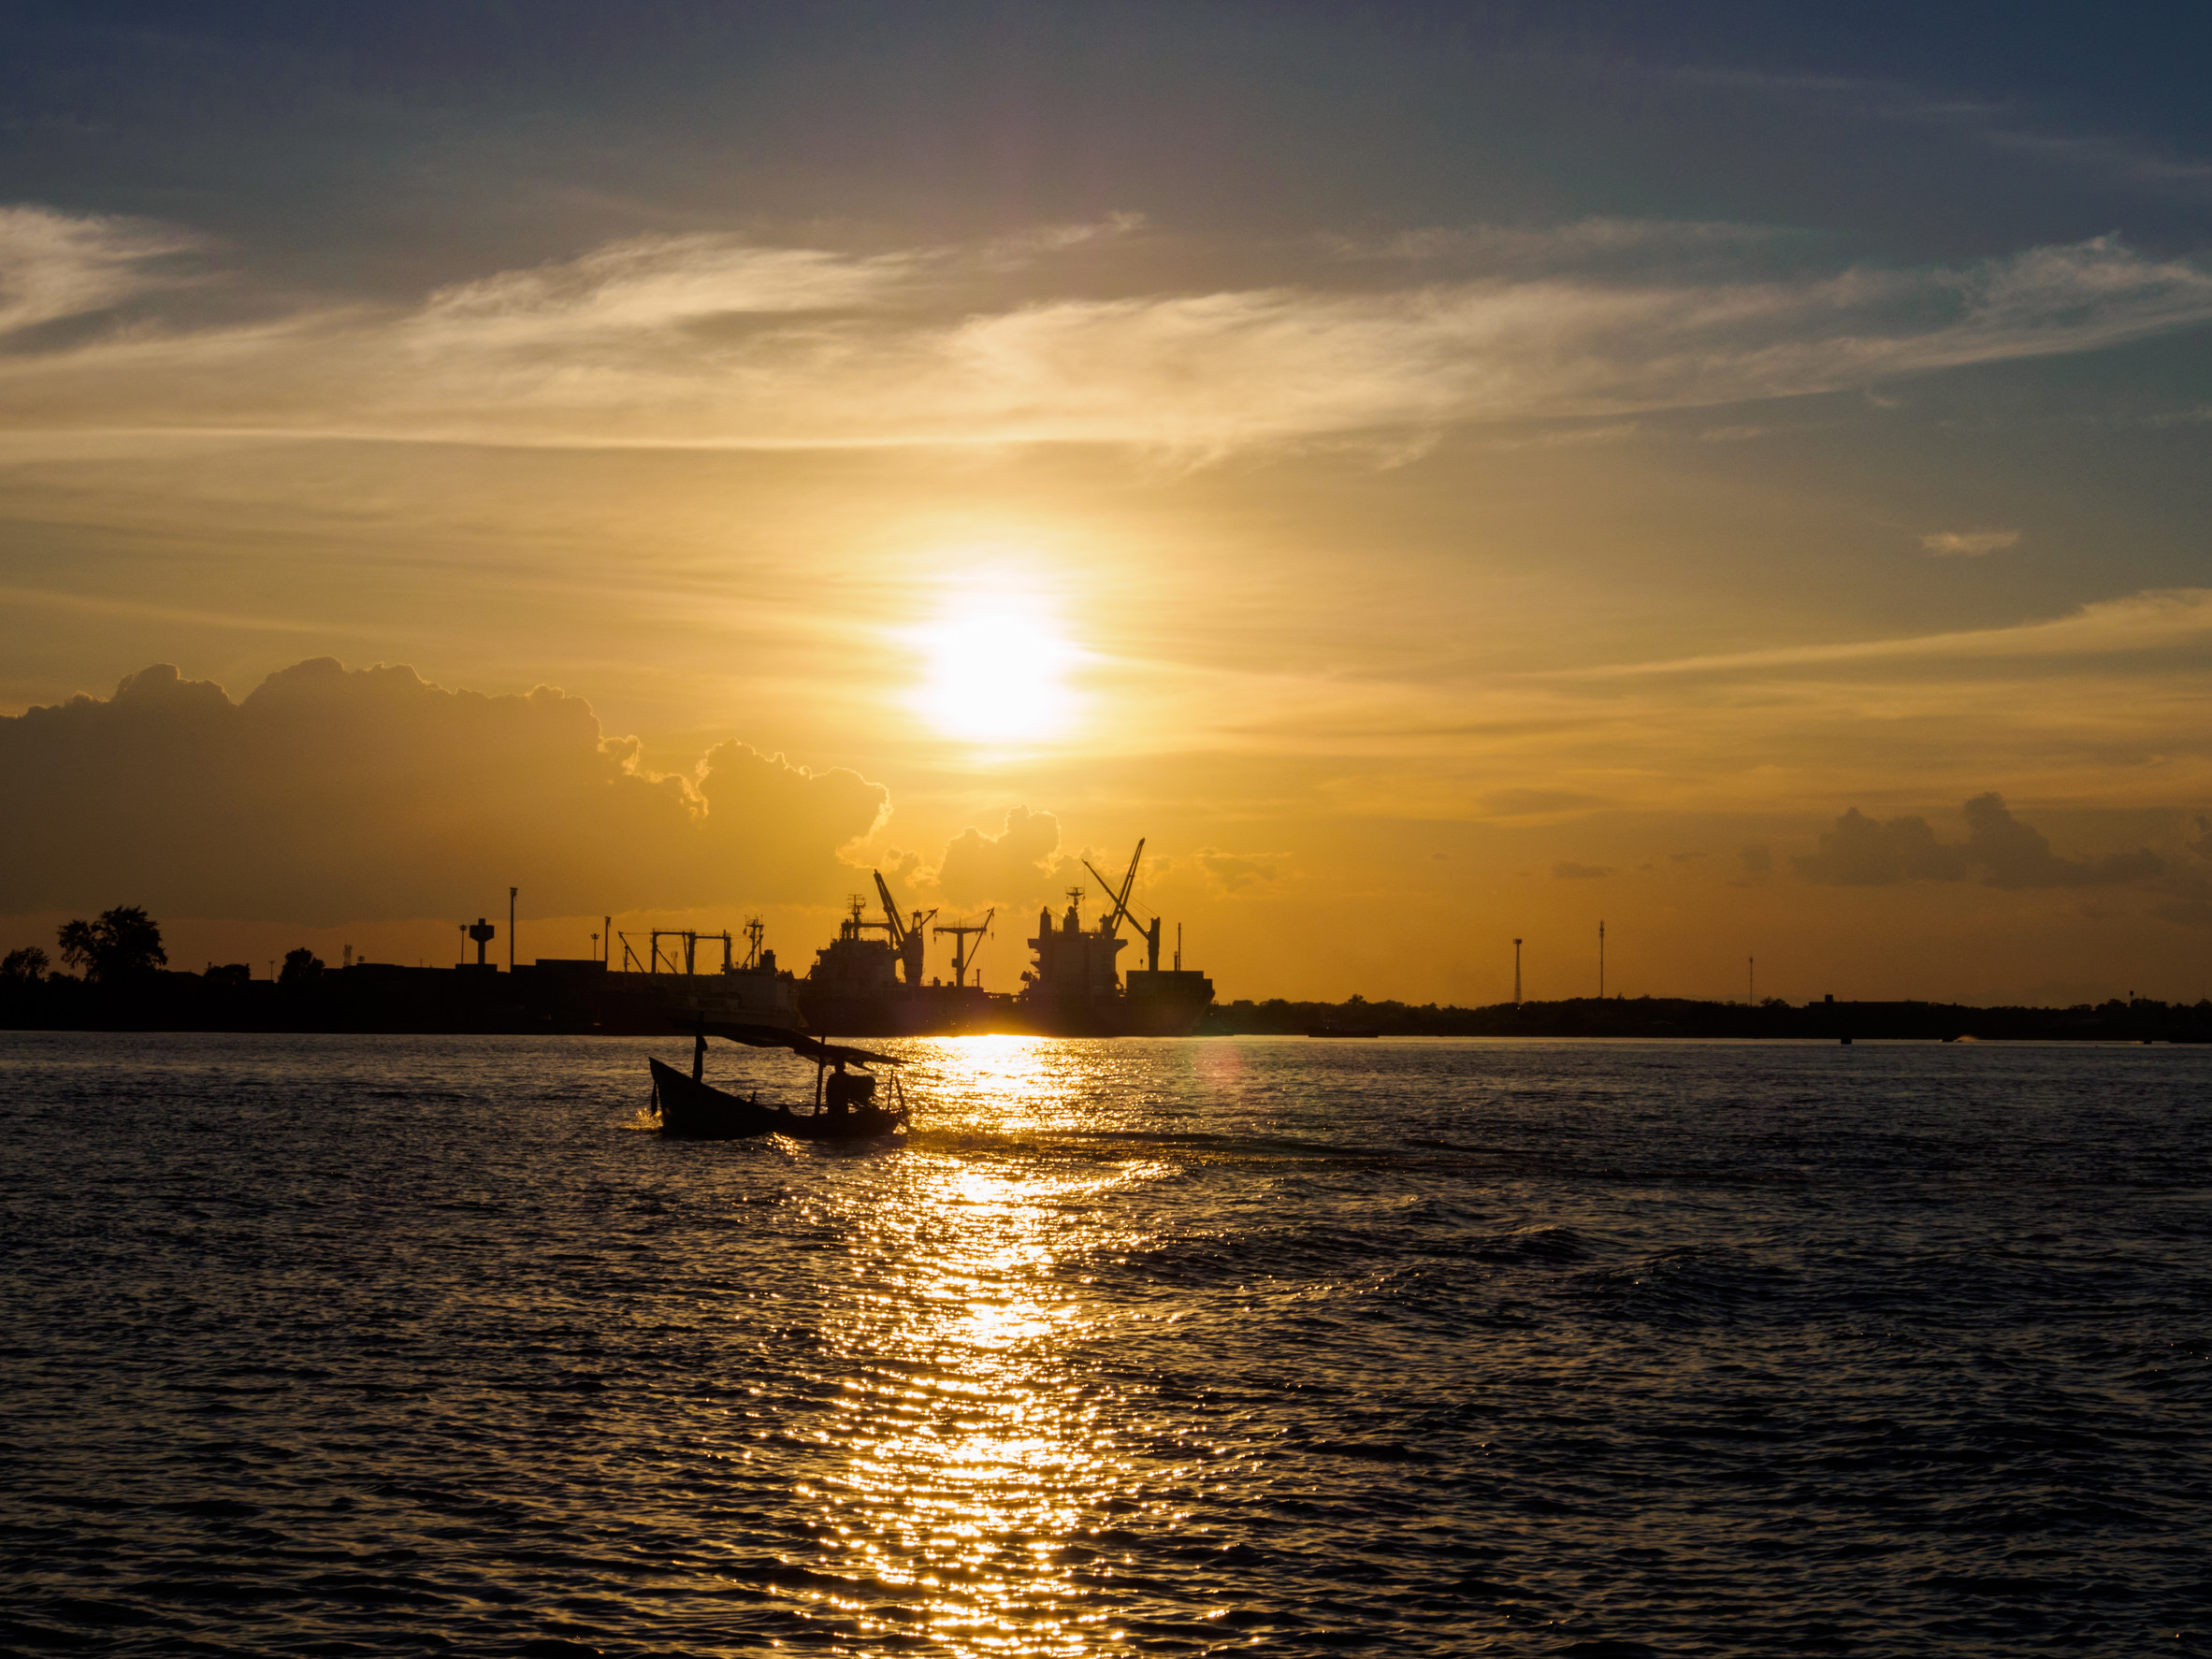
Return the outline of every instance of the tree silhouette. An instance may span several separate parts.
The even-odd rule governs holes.
[[[9,952],[0,961],[0,981],[35,983],[46,975],[50,963],[46,952],[40,947],[34,945],[18,948]]]
[[[103,912],[95,921],[72,920],[59,928],[57,937],[63,961],[82,969],[88,981],[108,985],[144,975],[167,962],[159,927],[140,906],[122,906]]]
[[[305,946],[289,951],[284,958],[278,983],[282,987],[303,988],[313,984],[325,971],[325,963]]]

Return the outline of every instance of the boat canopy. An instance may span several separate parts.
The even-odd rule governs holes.
[[[672,1015],[672,1025],[702,1036],[718,1036],[747,1046],[787,1048],[819,1064],[896,1065],[904,1062],[893,1057],[829,1043],[788,1029],[711,1020]]]

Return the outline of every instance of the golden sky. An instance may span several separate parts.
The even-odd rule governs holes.
[[[1782,995],[2061,1001],[2212,991],[2212,571],[2205,555],[2212,393],[2203,119],[2147,70],[2125,128],[2096,78],[1959,48],[1910,65],[1814,36],[1537,39],[1401,11],[1035,11],[1009,41],[980,13],[867,10],[871,32],[691,20],[640,37],[513,40],[494,23],[419,54],[325,24],[114,40],[59,25],[23,50],[91,67],[69,96],[10,81],[0,250],[0,945],[49,942],[56,918],[136,902],[164,919],[179,966],[353,945],[383,959],[458,960],[455,926],[522,891],[522,955],[585,955],[601,916],[734,927],[755,911],[802,966],[872,866],[940,918],[1001,907],[985,981],[1013,988],[1025,912],[1149,838],[1140,888],[1223,994],[1500,1001],[1523,936],[1530,996],[1589,992],[1604,918],[1611,990],[1708,996]]]

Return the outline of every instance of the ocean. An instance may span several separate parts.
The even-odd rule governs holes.
[[[900,1041],[918,1132],[900,1149],[668,1142],[642,1128],[647,1053],[686,1060],[680,1039],[0,1034],[0,1646],[22,1653],[372,1655],[1327,1653],[1647,1655],[2177,1653],[2211,1652],[2212,1048],[1272,1039]],[[766,1091],[812,1072],[718,1045],[708,1077]]]

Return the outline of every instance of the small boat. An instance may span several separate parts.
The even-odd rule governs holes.
[[[774,1133],[806,1141],[863,1142],[902,1135],[910,1118],[895,1074],[892,1082],[901,1103],[893,1109],[873,1104],[877,1079],[860,1067],[900,1064],[896,1058],[838,1046],[781,1028],[738,1025],[695,1018],[677,1021],[694,1032],[693,1066],[689,1076],[654,1058],[648,1060],[663,1135],[679,1138],[734,1139]],[[702,1080],[708,1035],[717,1035],[747,1046],[787,1048],[817,1062],[812,1111],[800,1112],[784,1104],[767,1104],[714,1088]]]

